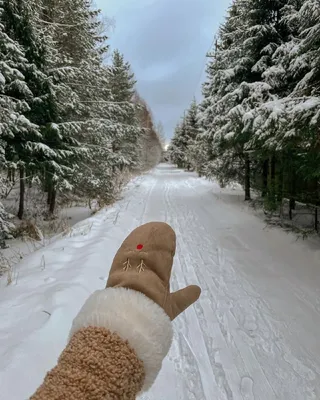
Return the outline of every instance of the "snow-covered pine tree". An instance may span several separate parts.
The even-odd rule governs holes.
[[[29,67],[23,47],[15,40],[8,35],[9,31],[6,21],[6,16],[3,2],[0,2],[0,73],[0,161],[3,167],[6,160],[5,153],[7,151],[8,163],[13,162],[14,154],[14,149],[7,148],[7,141],[16,137],[20,130],[26,133],[30,132],[33,135],[40,136],[36,126],[32,125],[23,115],[30,109],[26,100],[32,99],[33,95],[26,82],[24,74]]]
[[[314,194],[308,197],[308,201],[317,201],[317,186],[316,177],[319,161],[316,129],[319,110],[319,101],[312,93],[316,85],[315,81],[310,84],[309,79],[313,74],[310,61],[318,45],[313,48],[311,58],[305,46],[305,39],[309,36],[310,43],[316,39],[312,36],[317,30],[317,18],[313,19],[315,10],[319,9],[319,4],[297,1],[288,1],[279,12],[280,19],[279,23],[287,34],[282,43],[273,51],[271,67],[267,68],[263,74],[264,79],[272,88],[275,99],[260,106],[248,117],[248,126],[250,126],[250,120],[255,120],[251,128],[255,131],[254,142],[252,146],[265,152],[269,157],[265,162],[263,170],[263,183],[264,192],[268,193],[271,204],[281,200],[284,195],[290,198],[290,204],[294,204],[297,192],[310,191],[310,187],[314,187]],[[315,29],[308,29],[307,26],[310,22]],[[314,63],[316,72],[318,63]]]
[[[60,111],[60,121],[56,128],[65,133],[70,133],[72,138],[82,145],[73,156],[74,164],[71,182],[77,194],[91,198],[99,196],[103,201],[111,201],[116,183],[113,174],[114,159],[111,146],[111,138],[117,134],[121,128],[117,121],[125,112],[125,107],[115,102],[108,87],[107,75],[108,69],[102,64],[109,48],[105,43],[104,25],[101,21],[99,10],[94,10],[91,6],[91,1],[83,0],[76,2],[67,0],[63,2],[56,0],[43,0],[46,10],[39,21],[44,23],[44,29],[48,25],[53,28],[53,40],[58,47],[53,54],[51,72],[57,83],[55,87]]]
[[[21,203],[18,216],[22,217],[25,182],[31,177],[39,177],[48,196],[49,210],[53,213],[57,190],[62,187],[73,188],[77,193],[91,197],[99,197],[106,201],[113,199],[124,170],[136,167],[141,156],[140,145],[146,136],[146,130],[141,127],[136,106],[132,100],[135,81],[129,65],[120,53],[114,55],[113,65],[107,67],[104,63],[108,49],[106,44],[105,27],[98,11],[92,8],[91,0],[31,0],[27,2],[20,0],[1,0],[0,54],[1,70],[0,88],[1,92],[0,107],[1,118],[0,149],[1,163],[11,167],[19,167],[21,174]],[[157,142],[155,133],[153,140],[149,139]]]
[[[186,120],[186,127],[187,145],[185,157],[186,168],[189,170],[195,170],[197,162],[198,152],[196,144],[196,140],[199,133],[198,116],[198,111],[197,104],[195,99],[193,99],[189,108],[186,113],[185,122]]]
[[[99,10],[93,10],[90,1],[82,0],[75,3],[70,0],[63,2],[56,0],[43,0],[48,10],[42,18],[46,19],[46,23],[54,27],[54,40],[58,47],[58,55],[52,69],[52,73],[62,81],[64,90],[71,89],[71,96],[63,95],[61,103],[66,112],[62,116],[62,120],[58,125],[60,129],[73,129],[73,137],[80,141],[87,151],[81,159],[77,158],[77,166],[73,172],[72,183],[77,193],[91,197],[98,196],[105,201],[112,199],[120,178],[121,170],[130,165],[133,156],[137,158],[138,150],[135,145],[129,158],[124,154],[114,151],[114,147],[118,142],[128,147],[131,139],[141,131],[135,119],[136,112],[135,107],[131,100],[134,85],[133,76],[129,71],[129,65],[125,63],[122,56],[118,53],[119,68],[112,69],[108,66],[102,65],[109,49],[105,44],[104,26],[101,20]],[[74,101],[68,103],[68,96]]]
[[[67,0],[63,1],[57,0],[33,0],[41,4],[36,20],[38,28],[42,33],[46,43],[49,42],[50,58],[49,74],[52,79],[52,89],[57,105],[59,120],[53,127],[68,142],[69,160],[69,168],[63,176],[56,176],[56,182],[50,182],[50,174],[46,176],[46,188],[48,192],[48,202],[55,198],[56,189],[60,187],[70,188],[78,183],[74,178],[78,170],[92,154],[89,150],[87,144],[90,144],[90,133],[94,131],[92,118],[96,117],[95,110],[97,109],[96,100],[101,100],[98,95],[103,89],[98,82],[99,92],[95,86],[97,79],[95,75],[99,75],[103,55],[107,48],[104,44],[106,38],[101,29],[101,24],[98,18],[99,11],[91,8],[91,2],[86,0],[77,1]]]
[[[72,134],[75,128],[69,130],[69,126],[59,126],[65,108],[60,105],[57,93],[59,81],[51,72],[52,64],[53,42],[37,24],[39,20],[39,12],[43,9],[37,0],[26,2],[19,0],[12,1],[4,0],[3,5],[5,18],[4,25],[11,37],[19,43],[24,50],[28,65],[24,75],[27,84],[33,96],[28,101],[29,110],[24,115],[39,129],[38,143],[28,142],[28,151],[33,152],[31,160],[20,161],[20,197],[19,218],[23,216],[23,202],[26,177],[39,176],[43,181],[48,194],[49,211],[53,213],[55,205],[56,192],[59,182],[68,185],[66,178],[70,175],[79,143]],[[15,144],[19,150],[21,145],[18,135]],[[22,157],[16,153],[15,157]]]
[[[162,155],[162,147],[161,140],[155,127],[154,124],[152,113],[144,99],[136,92],[134,95],[133,101],[137,106],[137,114],[139,125],[143,130],[142,134],[139,136],[138,143],[139,154],[138,157],[141,171],[147,170],[153,167],[160,162]]]
[[[169,147],[168,152],[172,162],[180,168],[184,168],[188,170],[195,170],[199,171],[200,161],[199,157],[200,135],[198,138],[199,132],[200,134],[198,119],[198,107],[195,99],[193,99],[188,109],[184,113],[181,123],[177,125],[174,134],[174,136]]]
[[[120,115],[117,121],[122,124],[124,129],[112,140],[113,151],[118,159],[118,164],[117,166],[120,170],[127,169],[139,168],[138,156],[139,152],[138,146],[139,144],[139,138],[142,132],[138,124],[136,105],[133,102],[135,86],[136,82],[129,63],[125,61],[123,55],[117,50],[115,50],[112,56],[112,60],[111,65],[108,66],[108,84],[113,100],[117,103],[122,104],[122,106],[125,111],[121,117]]]
[[[207,160],[208,162],[208,148],[206,138],[203,132],[198,127],[198,132],[194,140],[187,150],[190,155],[193,169],[197,172],[200,177],[205,175]]]
[[[38,157],[42,151],[43,145],[43,138],[35,117],[40,101],[36,97],[35,89],[37,80],[43,81],[43,76],[34,63],[30,59],[31,49],[26,49],[28,39],[30,35],[28,15],[24,13],[21,2],[3,0],[0,4],[0,26],[1,38],[0,45],[1,71],[2,77],[0,86],[1,94],[0,104],[1,108],[1,139],[5,149],[4,157],[6,162],[6,168],[13,170],[19,169],[20,181],[20,199],[18,215],[22,219],[24,208],[25,172],[31,170],[34,165],[34,159]]]
[[[297,17],[300,21],[300,36],[302,40],[299,44],[299,48],[296,54],[295,67],[299,69],[300,75],[302,71],[304,76],[300,81],[295,90],[295,93],[300,96],[312,96],[319,97],[320,93],[320,11],[320,5],[318,1],[314,0],[308,0],[300,3],[302,3],[298,14],[296,13]]]
[[[88,105],[87,113],[84,117],[83,124],[86,130],[82,140],[87,150],[87,156],[79,164],[74,177],[76,187],[82,191],[86,195],[95,197],[99,196],[103,202],[111,202],[117,194],[123,177],[120,172],[120,166],[126,165],[126,161],[118,152],[114,152],[114,142],[124,138],[131,131],[132,126],[123,122],[128,110],[129,112],[135,107],[127,103],[115,102],[108,85],[108,66],[97,65],[94,69],[95,73],[86,89],[87,93],[87,99],[83,102]]]
[[[207,80],[203,86],[203,93],[204,99],[199,108],[199,120],[202,131],[201,138],[207,148],[207,161],[205,165],[205,175],[209,178],[216,177],[222,185],[231,180],[243,180],[241,173],[245,163],[244,158],[243,145],[234,146],[234,139],[236,134],[241,132],[241,127],[237,126],[241,117],[235,118],[240,111],[233,108],[241,104],[242,91],[240,85],[246,78],[250,59],[245,56],[242,48],[244,40],[245,26],[244,8],[248,2],[238,0],[230,7],[228,17],[225,23],[221,28],[213,50],[208,55],[210,59],[207,68]],[[233,117],[228,113],[234,109]]]
[[[179,139],[181,127],[178,123],[175,128],[174,133],[167,151],[170,162],[176,165],[177,165],[178,169],[183,167],[183,156],[180,147]]]
[[[319,81],[320,5],[318,1],[286,0],[279,0],[271,2],[267,0],[236,0],[230,8],[228,17],[219,32],[213,51],[209,54],[210,60],[207,66],[207,80],[203,86],[203,100],[198,108],[198,120],[199,132],[192,146],[195,152],[202,155],[200,164],[207,178],[214,177],[224,184],[231,180],[238,180],[245,185],[246,199],[250,198],[251,185],[261,190],[266,199],[266,204],[273,209],[282,201],[283,196],[289,197],[292,205],[297,197],[303,201],[319,203],[318,178],[320,174],[320,142],[318,138],[318,128],[320,121]],[[190,150],[183,131],[183,124],[178,125],[170,147],[171,159],[181,166],[186,166],[185,154]]]
[[[185,114],[180,123],[176,126],[172,140],[168,150],[169,156],[172,163],[177,165],[179,169],[180,168],[188,168],[188,163],[186,157],[188,146],[188,135],[186,119]]]
[[[26,141],[39,136],[36,126],[32,125],[28,119],[22,114],[28,110],[28,106],[26,100],[33,96],[25,81],[23,73],[27,68],[27,61],[25,57],[23,48],[15,41],[9,37],[3,23],[5,18],[3,5],[0,1],[0,175],[5,167],[8,169],[16,166],[13,153],[15,149],[10,149],[10,140],[16,137],[17,133],[21,135],[21,146],[24,147]],[[5,210],[1,202],[0,205],[0,249],[6,247],[5,240],[10,235],[10,229],[14,226],[10,223],[8,214]],[[6,183],[0,178],[0,195],[4,189]],[[6,158],[6,152],[8,160]]]
[[[300,23],[300,41],[293,53],[292,71],[296,83],[298,78],[298,83],[288,98],[283,99],[284,108],[287,122],[282,141],[286,147],[293,150],[288,158],[290,162],[288,169],[295,169],[295,173],[290,175],[291,181],[290,190],[292,204],[296,199],[315,204],[319,204],[320,149],[319,133],[320,115],[320,53],[319,49],[320,43],[320,2],[310,0],[301,2],[301,7],[296,18]]]
[[[235,134],[230,145],[237,145],[240,151],[244,155],[246,199],[250,199],[250,181],[254,172],[259,174],[263,165],[270,160],[271,173],[268,182],[269,201],[275,202],[275,168],[276,156],[274,150],[269,146],[267,153],[254,143],[257,138],[257,134],[250,124],[252,113],[262,104],[272,100],[284,90],[279,83],[277,88],[274,87],[275,75],[281,83],[281,76],[284,72],[284,68],[274,66],[273,55],[282,44],[290,39],[289,30],[283,19],[284,8],[288,2],[283,0],[273,2],[252,0],[242,4],[242,11],[245,18],[243,33],[243,43],[241,47],[240,65],[245,63],[246,67],[243,71],[242,81],[240,85],[240,96],[238,90],[238,98],[234,108],[230,109],[230,118]],[[255,167],[257,171],[250,171],[250,161]]]
[[[230,9],[229,16],[221,29],[211,64],[211,82],[204,86],[204,95],[208,86],[210,93],[201,107],[204,111],[201,117],[207,136],[212,142],[212,172],[225,180],[236,179],[244,183],[246,190],[246,198],[250,199],[250,181],[253,175],[259,175],[266,161],[275,164],[275,150],[268,145],[274,140],[271,134],[268,143],[264,142],[264,147],[257,143],[259,137],[256,127],[252,125],[256,111],[261,105],[274,100],[286,90],[281,79],[285,68],[281,65],[275,65],[280,53],[278,49],[292,39],[289,23],[285,19],[288,13],[289,1],[281,0],[273,2],[250,0],[236,0]],[[270,185],[274,197],[274,174],[272,174]],[[254,172],[250,170],[251,160],[255,168]],[[262,142],[264,136],[260,135]]]
[[[124,56],[117,50],[115,50],[112,55],[112,62],[109,68],[109,86],[114,97],[114,101],[120,102],[131,101],[134,94],[134,88],[136,83],[134,75],[131,71],[131,67],[129,63],[124,60]],[[130,118],[130,115],[125,118]]]

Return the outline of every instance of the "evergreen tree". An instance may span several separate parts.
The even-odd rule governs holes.
[[[2,165],[6,161],[5,152],[7,151],[8,162],[13,161],[14,155],[14,149],[7,147],[7,141],[14,138],[20,134],[20,130],[26,134],[30,133],[39,136],[36,126],[32,125],[28,119],[23,117],[25,112],[29,111],[27,100],[31,99],[33,95],[25,80],[24,74],[29,67],[23,48],[18,42],[9,37],[5,23],[6,17],[3,3],[0,3],[0,90],[0,160]]]
[[[140,168],[142,170],[147,170],[153,167],[160,162],[162,155],[162,140],[159,135],[158,130],[159,125],[155,128],[152,114],[146,102],[141,98],[137,92],[135,92],[133,100],[137,107],[137,116],[139,123],[140,128],[142,128],[142,133],[139,137],[138,142],[138,146],[139,152],[138,156]],[[160,123],[160,134],[162,133],[161,129],[162,125]]]
[[[168,150],[169,155],[173,163],[177,164],[179,168],[184,168],[188,170],[193,170],[197,168],[197,153],[198,151],[197,146],[198,144],[197,139],[200,132],[199,130],[198,117],[198,107],[194,98],[189,108],[184,114],[181,123],[177,125],[171,144]]]
[[[183,168],[183,148],[182,143],[180,140],[181,126],[179,123],[175,128],[174,134],[172,139],[168,148],[168,153],[170,161],[174,164],[178,166],[178,168]]]
[[[188,170],[193,170],[197,167],[195,161],[197,157],[196,140],[199,133],[198,118],[198,110],[195,98],[193,100],[186,114],[186,125],[187,147],[185,157],[185,163]]]
[[[301,79],[296,88],[295,93],[301,96],[313,96],[318,97],[320,94],[320,16],[320,5],[318,1],[314,0],[310,0],[302,2],[301,7],[297,16],[300,22],[300,31],[302,40],[299,45],[299,49],[295,63],[295,68],[299,67],[299,76],[302,73]]]
[[[118,124],[123,124],[122,129],[120,129],[114,137],[112,143],[113,151],[118,160],[118,165],[116,166],[122,170],[125,168],[130,169],[135,167],[139,167],[138,158],[137,156],[139,152],[139,137],[142,133],[142,132],[138,125],[136,105],[133,102],[134,90],[136,82],[129,63],[124,61],[124,56],[118,52],[120,51],[115,50],[112,56],[112,62],[108,69],[108,85],[114,102],[121,104],[124,111],[122,115],[118,115],[117,120]]]
[[[319,3],[315,1],[287,0],[268,1],[248,0],[235,0],[230,9],[226,21],[221,28],[207,66],[207,79],[203,87],[203,100],[199,106],[198,119],[199,132],[191,146],[186,145],[180,127],[177,131],[170,148],[178,161],[183,163],[184,154],[189,153],[192,159],[197,160],[196,153],[201,154],[200,161],[201,168],[207,178],[217,178],[223,185],[232,180],[237,180],[245,185],[246,199],[250,199],[250,189],[252,185],[265,196],[268,207],[275,208],[284,195],[288,196],[292,205],[303,188],[312,188],[318,199],[319,142],[317,132],[320,117],[318,92],[319,88]]]
[[[20,203],[18,215],[23,218],[25,188],[32,185],[33,179],[42,182],[42,188],[48,195],[49,213],[54,214],[57,194],[62,188],[89,199],[100,198],[103,203],[114,200],[129,171],[149,168],[159,161],[161,156],[161,147],[150,111],[145,103],[134,102],[135,80],[129,64],[118,51],[113,54],[112,65],[105,65],[105,59],[108,53],[107,38],[99,10],[92,9],[91,0],[31,0],[27,2],[22,0],[0,0],[0,166],[2,175],[7,169],[8,179],[14,181],[15,169],[19,169],[20,183]],[[150,127],[141,116],[142,111],[147,113]]]
[[[188,146],[188,136],[187,125],[185,115],[182,119],[181,123],[176,126],[173,138],[170,146],[168,150],[171,161],[179,167],[177,168],[187,168],[188,164],[186,158],[186,154]]]
[[[288,65],[281,63],[286,49],[291,49],[286,44],[292,40],[296,25],[293,18],[288,17],[293,14],[292,9],[288,1],[277,1],[273,2],[252,0],[248,1],[238,0],[231,6],[226,23],[221,29],[211,61],[208,67],[208,82],[204,86],[204,93],[205,99],[201,107],[202,112],[201,123],[210,148],[207,169],[207,173],[217,176],[221,182],[236,179],[244,184],[246,191],[246,198],[250,199],[251,178],[262,171],[266,162],[272,170],[275,158],[274,136],[271,129],[270,136],[266,138],[266,132],[258,129],[259,121],[255,119],[261,106],[267,104],[288,93],[290,81],[285,86],[283,76]],[[274,174],[272,174],[269,187],[272,198],[275,193]]]
[[[273,92],[277,95],[274,101],[267,103],[256,109],[250,118],[253,122],[252,128],[256,131],[254,147],[263,149],[265,153],[270,155],[269,160],[265,161],[264,176],[264,192],[268,194],[269,200],[273,205],[285,195],[290,198],[290,205],[294,207],[298,186],[303,187],[302,181],[306,181],[308,187],[315,186],[314,193],[307,201],[317,201],[317,185],[316,181],[319,149],[316,137],[317,114],[319,110],[319,101],[313,94],[317,84],[313,79],[318,75],[311,65],[305,41],[308,36],[305,23],[317,26],[316,18],[310,21],[311,9],[308,10],[309,20],[305,18],[305,10],[311,5],[298,0],[297,2],[288,2],[287,6],[283,8],[282,19],[289,33],[288,40],[278,47],[274,53],[272,60],[274,65],[265,72],[264,77],[273,87]],[[314,35],[315,29],[311,37],[315,39]]]
[[[40,156],[42,150],[46,148],[42,143],[43,139],[38,122],[38,114],[43,101],[37,97],[36,88],[41,86],[44,81],[44,77],[37,67],[32,58],[39,63],[41,58],[38,52],[33,53],[32,41],[33,37],[27,10],[20,1],[3,0],[1,4],[0,12],[2,41],[1,46],[2,69],[4,73],[2,81],[1,111],[4,115],[3,119],[5,127],[2,132],[2,139],[5,144],[5,157],[8,168],[13,169],[19,168],[20,174],[20,199],[18,215],[22,219],[24,207],[25,171],[32,168],[34,159]]]

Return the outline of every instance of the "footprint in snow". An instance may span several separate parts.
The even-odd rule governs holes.
[[[247,376],[245,376],[241,378],[241,385],[240,383],[241,394],[245,400],[253,400],[254,398],[253,388],[254,386],[254,382],[252,378]]]
[[[56,280],[57,279],[52,277],[48,277],[44,279],[44,282],[49,283],[55,282]]]

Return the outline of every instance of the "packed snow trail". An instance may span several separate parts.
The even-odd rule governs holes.
[[[168,165],[161,165],[152,172],[133,181],[125,191],[123,199],[113,207],[80,224],[49,246],[31,255],[19,265],[15,282],[9,287],[0,287],[0,400],[26,400],[42,381],[46,371],[55,365],[57,357],[65,346],[72,319],[89,295],[95,290],[104,287],[113,256],[124,238],[133,229],[143,223],[154,220],[169,222],[177,232],[177,251],[172,277],[172,288],[177,289],[190,284],[197,284],[202,287],[202,295],[197,304],[189,309],[174,322],[175,336],[173,344],[159,377],[150,392],[140,397],[144,400],[270,400],[276,399],[296,400],[320,399],[320,251],[308,241],[299,241],[279,229],[267,229],[262,221],[250,213],[237,196],[221,191],[218,186]]]

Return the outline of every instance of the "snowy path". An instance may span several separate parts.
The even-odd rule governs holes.
[[[309,242],[297,242],[295,238],[277,229],[267,230],[262,222],[229,196],[220,194],[220,189],[215,185],[166,165],[160,165],[156,170],[132,183],[121,201],[111,208],[76,226],[68,236],[33,254],[20,265],[17,284],[0,290],[0,400],[25,400],[41,382],[45,372],[53,366],[65,343],[72,319],[90,293],[103,286],[114,254],[124,237],[139,224],[153,220],[167,221],[177,232],[178,244],[171,286],[176,289],[192,283],[199,284],[203,290],[200,301],[175,321],[175,340],[157,382],[149,393],[143,396],[142,400],[296,400],[320,399],[320,251],[313,248]]]

